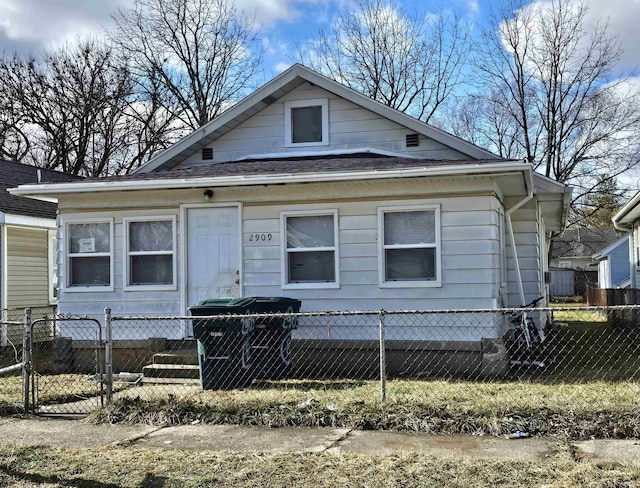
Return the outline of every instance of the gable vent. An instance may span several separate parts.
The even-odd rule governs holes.
[[[412,134],[407,134],[406,137],[406,147],[418,147],[419,145],[419,135],[416,133]]]
[[[213,160],[213,148],[207,147],[203,148],[202,149],[202,160]]]

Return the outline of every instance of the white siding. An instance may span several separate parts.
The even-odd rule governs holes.
[[[244,295],[249,296],[285,294],[303,300],[303,310],[406,309],[422,309],[476,307],[493,307],[497,298],[496,288],[492,286],[495,276],[499,250],[497,213],[492,207],[496,206],[492,197],[461,197],[435,200],[390,200],[312,204],[253,206],[245,206],[243,232],[245,282]],[[378,280],[377,208],[383,206],[406,206],[436,203],[441,204],[442,238],[442,286],[433,288],[379,288]],[[339,215],[340,269],[340,289],[281,290],[281,261],[279,216],[281,211],[328,209],[337,208]],[[249,242],[249,234],[268,233],[274,237],[270,242]]]
[[[231,161],[251,155],[288,152],[293,154],[302,150],[343,150],[367,147],[410,154],[419,157],[437,159],[468,159],[468,157],[444,145],[424,136],[420,136],[420,146],[409,148],[405,148],[405,136],[415,132],[322,89],[306,82],[286,95],[214,141],[209,145],[214,151],[214,162]],[[284,102],[296,100],[310,100],[313,99],[329,99],[329,145],[299,148],[285,147]],[[202,161],[200,151],[183,162],[178,167],[212,163],[210,161]]]
[[[609,260],[605,258],[600,261],[598,267],[598,284],[599,288],[612,288],[609,270]]]
[[[241,202],[242,211],[243,296],[290,296],[303,300],[303,310],[428,309],[494,308],[498,305],[500,257],[499,216],[503,205],[495,194],[491,180],[486,178],[420,178],[389,181],[334,183],[215,189],[214,202],[218,204]],[[166,315],[181,314],[181,291],[141,292],[123,290],[123,216],[177,215],[178,221],[178,274],[182,273],[182,263],[180,205],[203,203],[202,189],[187,190],[108,193],[61,198],[59,205],[62,219],[113,216],[115,233],[115,292],[73,292],[61,290],[60,311],[101,317],[105,307],[111,307],[114,314],[141,314]],[[377,207],[421,205],[438,204],[441,210],[442,287],[381,288],[378,283]],[[339,220],[340,289],[282,289],[280,235],[280,211],[338,209]],[[513,214],[513,224],[527,300],[540,296],[540,257],[536,203],[532,202]],[[499,327],[489,324],[480,332],[471,330],[482,325],[457,324],[449,339],[461,340],[496,334]],[[514,262],[507,238],[508,298],[510,307],[519,305]],[[249,234],[271,233],[271,241],[250,240]],[[61,264],[61,284],[65,281],[64,268]],[[513,203],[509,200],[503,207],[508,209]],[[64,236],[60,235],[60,245],[64,247]]]
[[[534,199],[512,214],[512,224],[522,278],[526,304],[543,295],[543,290],[541,284],[541,276],[542,264],[540,259],[541,255],[539,233],[539,223],[537,222],[538,212]],[[523,305],[520,301],[514,258],[510,239],[506,238],[507,255],[508,285],[507,289],[508,297],[507,305],[511,307],[517,307]],[[506,206],[507,209],[516,202],[508,198]]]

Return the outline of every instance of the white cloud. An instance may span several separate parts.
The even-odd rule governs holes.
[[[480,8],[478,0],[467,0],[466,2],[466,6],[470,11],[473,15],[478,13]]]
[[[236,0],[235,4],[238,10],[243,10],[247,15],[251,16],[255,15],[256,22],[266,28],[272,27],[276,23],[280,21],[291,22],[303,16],[309,4],[316,4],[315,0]]]
[[[81,0],[68,0],[53,2],[46,0],[1,0],[0,6],[0,45],[5,47],[12,44],[17,48],[22,44],[34,46],[44,46],[67,42],[80,35],[102,36],[103,26],[109,22],[111,13],[126,0],[102,0],[98,2],[88,2]]]
[[[280,62],[276,64],[275,69],[277,73],[279,73],[283,72],[288,69],[291,65],[290,63]]]
[[[607,25],[608,33],[616,36],[620,42],[623,52],[621,60],[621,67],[628,70],[637,66],[640,60],[640,30],[637,25],[640,14],[640,0],[616,0],[612,2],[604,2],[600,0],[581,0],[587,10],[584,21],[584,26],[587,32],[594,32],[598,25]],[[547,9],[552,7],[552,0],[536,0],[528,4],[533,8]],[[580,0],[570,0],[566,2],[576,7],[580,4]]]
[[[0,0],[0,52],[4,49],[22,51],[52,46],[70,41],[80,36],[103,36],[105,27],[111,25],[111,16],[120,7],[131,7],[134,0],[102,0],[98,1],[76,0]],[[236,8],[250,17],[255,16],[256,25],[266,30],[271,29],[278,21],[291,22],[303,18],[309,7],[316,4],[317,0],[236,0]]]
[[[596,24],[598,21],[603,22],[608,22],[610,32],[616,35],[620,41],[624,52],[622,59],[627,68],[634,67],[640,63],[640,29],[638,29],[638,21],[640,18],[640,0],[617,0],[609,2],[600,0],[585,0],[585,4],[589,10],[587,17],[587,21],[591,24]]]

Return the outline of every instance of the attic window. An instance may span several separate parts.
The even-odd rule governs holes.
[[[285,110],[285,147],[298,147],[324,145],[329,145],[328,127],[328,99],[316,99],[314,100],[302,100],[285,102],[284,106]]]
[[[419,145],[419,135],[416,133],[412,134],[407,134],[406,137],[406,147],[418,147]]]
[[[213,148],[207,147],[203,148],[202,149],[202,159],[203,161],[208,160],[213,160]]]

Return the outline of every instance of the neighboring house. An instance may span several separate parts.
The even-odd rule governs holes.
[[[561,236],[554,239],[551,244],[550,258],[549,263],[551,284],[550,289],[552,296],[574,296],[579,295],[586,296],[586,286],[598,286],[598,261],[594,256],[602,250],[614,243],[621,235],[613,228],[581,228],[579,229],[567,229]]]
[[[563,234],[552,241],[549,266],[553,268],[578,270],[585,271],[596,271],[598,267],[598,263],[594,256],[601,251],[615,242],[620,238],[620,232],[612,227],[609,228],[591,228],[569,229],[565,230]]]
[[[625,288],[629,287],[630,279],[629,254],[629,236],[625,235],[609,246],[594,256],[598,263],[598,288]]]
[[[571,189],[533,172],[532,164],[504,159],[370,99],[300,65],[295,65],[128,176],[60,184],[22,185],[13,194],[56,197],[60,214],[60,312],[100,316],[106,306],[116,314],[187,314],[189,306],[207,297],[286,296],[302,299],[302,311],[404,309],[494,309],[505,305],[518,306],[545,295],[546,232],[564,230]],[[471,326],[458,319],[440,327],[414,327],[401,339],[480,342],[483,338],[500,338],[504,331],[503,319],[488,316],[486,323]],[[371,339],[377,337],[377,327],[351,327],[343,330],[331,323],[332,339]],[[315,332],[304,329],[310,338],[327,339],[327,327],[319,325]],[[180,337],[191,334],[188,321],[181,330],[163,330],[167,336]]]
[[[19,185],[43,182],[66,182],[75,178],[62,173],[4,160],[0,160],[0,309],[3,309],[5,318],[15,319],[13,313],[6,310],[28,307],[48,309],[56,300],[56,280],[54,255],[56,228],[56,203],[28,198],[9,194],[8,189]],[[7,339],[3,334],[2,343]]]
[[[629,287],[636,289],[640,283],[640,190],[613,216],[612,220],[615,227],[619,230],[627,233],[629,237],[629,250],[628,257],[630,277]]]

